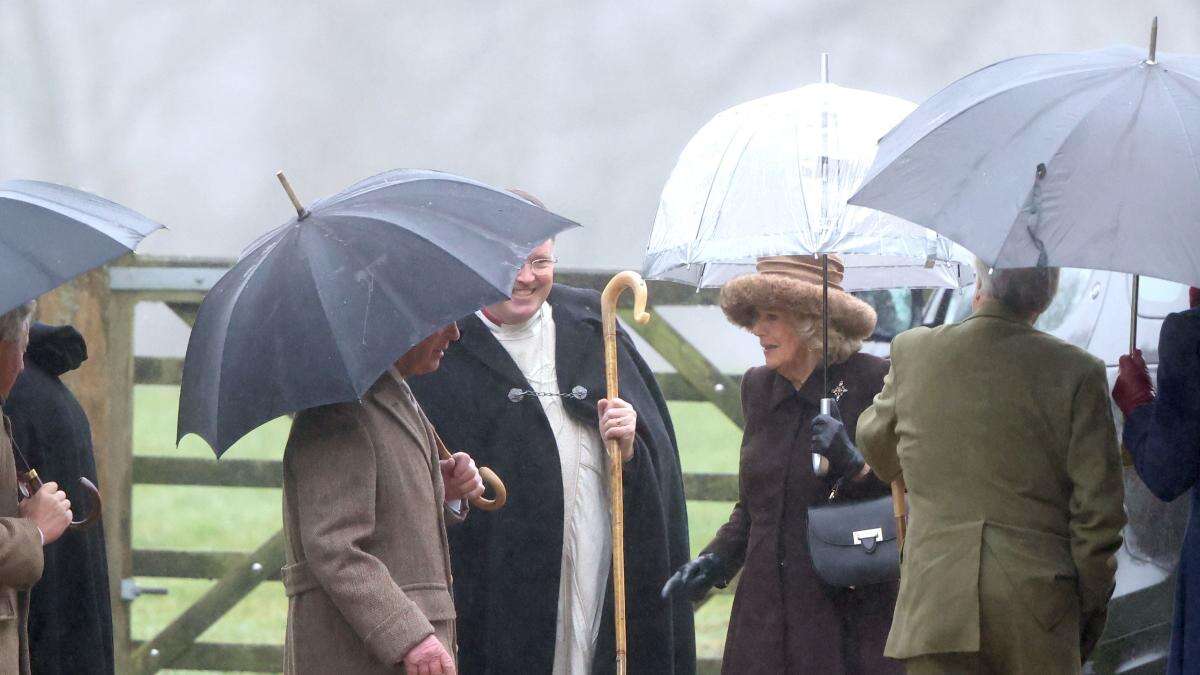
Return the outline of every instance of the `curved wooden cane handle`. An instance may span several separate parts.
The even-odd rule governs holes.
[[[646,324],[651,318],[646,309],[648,298],[648,290],[644,280],[637,272],[625,271],[617,274],[608,282],[602,293],[601,302],[603,335],[607,336],[615,335],[616,325],[616,308],[618,300],[623,291],[627,289],[633,292],[634,306],[633,312],[635,321],[640,324]]]
[[[91,509],[86,517],[82,520],[74,521],[70,524],[68,529],[72,531],[77,531],[84,530],[90,527],[101,518],[102,506],[101,494],[95,484],[86,477],[80,477],[79,481],[83,488],[90,494],[93,503]]]
[[[484,511],[494,511],[503,507],[507,499],[507,493],[506,486],[494,471],[487,467],[479,467],[479,473],[485,484],[491,488],[494,494],[494,498],[490,499],[480,496],[470,499],[470,504]],[[439,455],[442,460],[450,459],[452,455],[439,436],[435,436]]]
[[[68,531],[79,531],[87,529],[101,518],[102,508],[102,502],[100,492],[93,482],[85,477],[80,477],[79,481],[82,486],[91,496],[94,503],[91,510],[84,519],[71,522],[68,527]],[[32,469],[25,473],[24,478],[26,483],[25,487],[31,496],[42,488],[43,482],[36,470]]]
[[[487,467],[479,467],[479,473],[485,484],[491,488],[494,494],[494,498],[490,499],[480,496],[473,498],[470,502],[472,505],[485,511],[494,511],[503,507],[507,499],[507,491],[505,485],[494,471]]]

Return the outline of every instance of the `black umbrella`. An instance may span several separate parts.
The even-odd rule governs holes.
[[[439,328],[483,306],[505,300],[528,253],[545,240],[577,224],[484,184],[449,174],[423,170],[397,170],[369,178],[305,210],[292,195],[299,217],[261,238],[211,290],[200,307],[186,353],[180,400],[178,438],[194,432],[206,440],[219,456],[243,435],[273,418],[310,407],[358,399],[404,352]]]
[[[127,208],[83,191],[51,183],[23,180],[11,180],[0,183],[0,315],[89,271],[130,252],[148,235],[162,226]]]

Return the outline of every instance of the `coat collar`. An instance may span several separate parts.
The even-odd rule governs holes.
[[[998,301],[993,299],[988,299],[983,301],[978,309],[962,321],[969,321],[973,319],[984,317],[989,318],[995,318],[1015,323],[1032,328],[1027,320],[1021,317],[1004,305]]]
[[[580,383],[580,375],[588,365],[585,360],[589,358],[601,358],[602,352],[601,322],[599,315],[599,308],[593,308],[566,301],[561,293],[555,293],[553,289],[547,301],[552,305],[556,336],[555,345],[556,372],[560,392],[567,393]],[[597,392],[597,398],[601,397],[601,392]]]
[[[569,289],[560,290],[557,284],[548,296],[555,327],[555,353],[557,377],[560,391],[567,392],[580,383],[579,375],[586,366],[584,359],[588,355],[599,353],[600,346],[590,344],[601,339],[599,307],[593,307],[570,296]],[[470,353],[487,367],[498,373],[505,380],[528,390],[528,382],[508,353],[475,313],[460,321],[460,340],[451,348],[461,348]]]
[[[529,388],[526,380],[509,354],[495,338],[490,330],[477,315],[473,314],[460,321],[460,339],[451,348],[460,348],[469,353],[486,366],[499,374],[504,381],[518,384],[524,388]]]
[[[375,403],[396,421],[419,443],[429,442],[431,436],[430,431],[425,426],[428,422],[409,386],[393,365],[372,385],[364,399],[363,404]],[[412,409],[412,415],[405,415],[400,412],[401,407],[408,407]],[[435,465],[433,457],[427,455],[426,460],[432,470]],[[434,444],[436,453],[436,440]]]
[[[820,401],[824,396],[823,390],[824,378],[822,372],[822,367],[818,365],[799,389],[795,388],[791,382],[776,371],[772,371],[772,379],[770,401],[770,407],[773,409],[792,397],[796,397],[810,404],[814,407],[819,407]],[[845,367],[845,363],[831,365],[829,369],[829,381],[834,388],[843,376]]]

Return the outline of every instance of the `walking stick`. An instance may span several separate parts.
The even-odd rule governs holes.
[[[616,637],[616,675],[625,675],[627,669],[624,545],[622,457],[618,440],[607,440],[606,444],[609,457],[609,471],[612,531],[612,561],[614,596],[614,613]],[[634,320],[642,324],[648,323],[650,316],[645,310],[648,296],[647,286],[640,275],[631,271],[624,271],[613,277],[602,292],[601,303],[606,383],[607,387],[606,398],[610,401],[619,396],[616,335],[616,306],[620,295],[627,288],[634,293]]]

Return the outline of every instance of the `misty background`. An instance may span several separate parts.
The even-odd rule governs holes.
[[[295,215],[273,173],[284,169],[303,202],[311,203],[371,174],[398,167],[432,168],[461,174],[501,187],[521,186],[585,227],[559,239],[560,266],[576,269],[639,269],[661,188],[688,138],[713,115],[740,102],[816,82],[820,52],[830,52],[832,82],[920,101],[953,80],[999,59],[1035,52],[1088,50],[1121,43],[1147,48],[1151,17],[1160,16],[1159,52],[1200,52],[1200,4],[1190,0],[913,0],[827,0],[600,2],[339,1],[43,2],[0,0],[0,177],[48,180],[81,187],[138,210],[170,228],[146,239],[143,254],[233,258],[253,239]],[[161,305],[139,307],[137,352],[179,356],[188,330]]]

